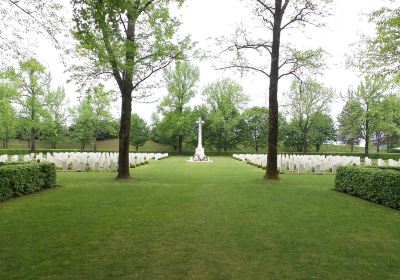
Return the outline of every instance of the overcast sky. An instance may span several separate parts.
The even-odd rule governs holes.
[[[339,97],[339,93],[345,93],[350,86],[356,86],[360,79],[359,74],[353,69],[345,69],[346,55],[350,54],[352,49],[351,45],[357,42],[362,34],[373,34],[374,28],[368,23],[366,14],[383,6],[386,1],[382,0],[333,0],[331,12],[332,16],[325,19],[326,27],[318,28],[307,28],[300,32],[283,33],[283,40],[301,48],[317,48],[321,47],[329,53],[327,64],[328,69],[320,79],[325,85],[336,89],[338,95],[331,107],[331,114],[335,117],[341,111],[343,104]],[[241,0],[187,0],[182,9],[178,12],[183,24],[181,30],[182,35],[190,34],[193,40],[199,43],[200,47],[212,52],[218,52],[221,47],[214,44],[213,38],[217,38],[233,34],[235,29],[240,23],[248,24],[252,13]],[[198,87],[198,94],[191,104],[198,104],[202,102],[200,94],[205,85],[220,78],[229,77],[234,79],[243,86],[245,92],[250,98],[249,106],[256,105],[267,105],[268,81],[264,76],[253,73],[242,77],[233,72],[225,72],[214,70],[214,66],[218,65],[218,61],[209,60],[203,61],[192,60],[192,62],[199,66],[201,73],[201,81]],[[69,100],[76,105],[76,99],[79,95],[74,86],[66,83],[68,75],[60,62],[57,52],[52,46],[50,42],[42,41],[39,45],[38,57],[41,62],[48,67],[52,74],[54,85],[61,85],[65,86]],[[133,110],[150,122],[152,113],[155,111],[157,104],[134,104]],[[281,104],[285,102],[283,95],[290,83],[290,78],[281,80],[279,96]],[[160,97],[166,93],[166,89],[159,89],[154,96]],[[119,103],[112,109],[116,117],[119,113]],[[65,4],[70,11],[69,1],[65,1]]]

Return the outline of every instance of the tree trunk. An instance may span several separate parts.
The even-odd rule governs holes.
[[[369,155],[369,142],[370,138],[369,125],[369,120],[367,119],[365,123],[365,153],[364,151],[365,157],[368,157]]]
[[[136,146],[136,151],[138,151],[139,150],[139,146],[137,144]]]
[[[307,154],[308,152],[308,140],[305,140],[303,143],[303,154]]]
[[[179,135],[178,140],[178,151],[179,155],[182,155],[183,151],[183,135]]]
[[[94,136],[93,141],[93,151],[96,152],[97,150],[97,136]]]
[[[377,153],[381,152],[380,151],[380,145],[381,143],[380,136],[378,136],[376,146],[377,144],[376,149]]]
[[[6,139],[4,136],[2,140],[3,140],[2,143],[3,141],[2,145],[3,143],[3,149],[4,149],[8,148],[6,146]]]
[[[320,150],[321,144],[316,144],[316,152],[318,153]]]
[[[30,151],[31,153],[35,153],[36,151],[36,132],[35,128],[31,128],[30,145]]]
[[[355,145],[354,141],[351,141],[351,153],[355,152],[354,151],[354,145]]]
[[[269,89],[269,119],[268,142],[268,146],[267,165],[265,178],[272,180],[279,180],[277,162],[278,152],[277,148],[278,144],[278,115],[279,111],[278,98],[279,69],[280,45],[281,26],[282,18],[282,0],[275,0],[275,7],[274,16],[273,37],[271,59],[270,84]]]
[[[119,135],[119,149],[118,168],[118,172],[117,179],[130,179],[129,158],[129,145],[130,145],[129,141],[131,121],[132,99],[132,91],[125,89],[121,91],[122,95],[121,114],[120,128]]]

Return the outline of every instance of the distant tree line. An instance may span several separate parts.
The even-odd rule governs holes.
[[[196,121],[200,116],[205,120],[203,141],[208,148],[220,153],[224,151],[239,149],[258,152],[266,152],[268,135],[268,109],[264,106],[248,107],[249,98],[238,83],[230,79],[223,79],[208,84],[201,92],[203,105],[189,106],[197,93],[200,73],[197,67],[184,60],[162,71],[168,93],[159,104],[153,116],[151,125],[134,112],[131,117],[131,126],[130,143],[137,150],[149,140],[162,144],[170,145],[180,154],[189,149],[193,149],[197,142],[197,132]],[[18,68],[10,67],[0,73],[0,133],[2,148],[8,148],[9,139],[16,138],[27,141],[27,146],[33,153],[36,149],[36,139],[49,141],[53,149],[57,149],[57,144],[68,139],[79,141],[82,150],[97,150],[97,140],[118,138],[119,120],[113,117],[111,113],[115,94],[99,84],[85,91],[79,98],[78,105],[69,108],[64,88],[51,88],[51,74],[35,59],[29,59],[20,63]],[[367,155],[371,143],[375,146],[378,153],[384,144],[390,150],[400,143],[400,98],[389,90],[387,82],[378,76],[369,76],[356,88],[350,89],[344,99],[345,105],[336,122],[329,114],[329,107],[335,97],[335,92],[312,77],[307,77],[301,80],[295,78],[286,96],[285,110],[279,114],[279,144],[298,152],[308,153],[312,149],[319,153],[322,144],[339,142],[350,145],[352,152],[355,146],[364,141]]]

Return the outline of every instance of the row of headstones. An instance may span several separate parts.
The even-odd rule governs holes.
[[[290,172],[305,173],[314,172],[317,174],[322,174],[326,172],[336,174],[337,167],[341,166],[354,165],[361,166],[361,157],[330,156],[312,155],[313,156],[297,155],[290,155],[284,154],[282,155],[278,155],[278,170],[281,172],[289,171]],[[256,166],[263,168],[266,168],[267,164],[267,155],[251,154],[234,154],[233,157],[238,160],[244,161]]]
[[[37,161],[54,163],[58,169],[65,171],[73,170],[74,171],[109,171],[113,172],[117,171],[118,165],[118,153],[85,153],[53,153],[41,154],[43,153],[36,154],[24,155],[20,157],[18,155],[8,156],[6,155],[0,156],[0,162],[8,162],[6,161],[16,162],[21,161],[26,162]],[[168,153],[129,153],[129,159],[130,167],[137,167],[149,162],[147,160],[159,160],[168,157]]]
[[[392,159],[388,159],[387,163],[385,160],[379,159],[377,161],[377,166],[380,167],[400,167],[400,160],[398,161]],[[372,166],[372,160],[370,158],[366,157],[365,160],[365,166]]]

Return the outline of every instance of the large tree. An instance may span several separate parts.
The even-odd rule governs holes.
[[[46,72],[46,68],[35,59],[32,58],[20,63],[18,69],[11,67],[6,70],[3,75],[5,81],[7,81],[16,90],[16,94],[12,97],[12,101],[18,106],[19,111],[19,115],[23,120],[24,125],[29,129],[30,133],[29,144],[30,142],[30,149],[33,154],[36,150],[36,139],[43,120],[48,112],[47,108],[49,104],[47,102],[47,97],[51,91],[50,86],[50,74]]]
[[[144,145],[150,138],[150,130],[145,120],[138,115],[136,114],[132,114],[131,127],[130,142],[136,149],[137,152],[139,148],[139,147]]]
[[[66,107],[65,100],[66,96],[65,89],[60,87],[55,90],[49,92],[49,93],[46,97],[47,111],[44,117],[44,125],[42,126],[41,133],[44,139],[50,141],[52,149],[56,149],[56,145],[58,141],[65,137],[66,127],[66,118],[67,120],[66,111]]]
[[[175,69],[171,68],[167,69],[163,72],[164,79],[167,85],[168,95],[164,98],[159,107],[161,112],[164,114],[169,113],[173,113],[175,119],[176,131],[178,138],[178,153],[182,155],[184,138],[187,131],[187,121],[190,110],[187,109],[189,101],[196,95],[196,84],[199,80],[199,74],[200,76],[199,68],[185,61],[177,61]]]
[[[245,145],[254,148],[258,153],[261,147],[265,147],[265,143],[267,143],[268,129],[268,113],[266,108],[262,107],[253,107],[245,110],[241,116],[241,125],[242,129],[241,136],[241,142]]]
[[[105,90],[103,85],[98,85],[88,90],[78,106],[72,110],[74,118],[74,128],[81,139],[85,140],[89,137],[92,139],[93,151],[97,151],[97,140],[99,135],[105,131],[112,132],[113,128],[113,119],[110,110],[112,102],[112,96],[110,92]]]
[[[210,84],[203,90],[203,95],[210,112],[207,119],[208,124],[207,128],[209,129],[208,133],[213,135],[210,138],[217,149],[219,154],[223,148],[225,150],[235,147],[239,140],[239,136],[238,131],[240,119],[240,114],[248,100],[248,97],[244,94],[241,86],[235,82],[229,79],[223,79]]]
[[[379,113],[380,122],[379,120],[380,130],[384,133],[383,139],[387,146],[387,151],[395,147],[399,139],[400,133],[400,97],[392,94],[385,97],[384,98],[380,105],[379,104],[377,110]]]
[[[347,100],[345,105],[342,111],[338,117],[338,125],[339,123],[338,136],[339,140],[344,143],[350,145],[352,153],[354,150],[354,145],[359,144],[362,136],[362,108],[358,102],[351,98],[351,99]]]
[[[232,64],[222,69],[234,68],[252,71],[259,73],[268,78],[269,82],[269,104],[268,163],[265,177],[269,179],[275,180],[279,179],[277,161],[279,125],[278,87],[280,79],[286,76],[293,75],[300,78],[299,73],[305,69],[314,69],[320,67],[320,58],[322,54],[321,50],[310,50],[300,51],[286,46],[282,51],[281,36],[288,28],[298,28],[304,25],[309,24],[318,25],[316,19],[326,13],[326,4],[329,0],[247,0],[250,4],[254,14],[261,24],[261,27],[266,29],[265,34],[270,34],[261,38],[252,38],[251,33],[244,28],[239,28],[236,33],[232,43],[225,49],[228,51],[233,51],[235,54]],[[261,56],[255,61],[248,60],[246,56],[248,52]]]
[[[332,142],[337,140],[337,133],[334,122],[331,116],[327,114],[322,112],[318,112],[314,117],[315,120],[311,128],[310,133],[310,143],[315,146],[316,152],[320,152],[320,149],[322,145],[327,143]]]
[[[349,98],[358,103],[362,113],[361,118],[362,137],[365,142],[365,150],[364,152],[365,156],[369,156],[369,146],[373,132],[377,130],[377,120],[379,120],[379,104],[382,102],[387,86],[382,76],[366,76],[363,82],[360,83],[357,89],[351,92]]]
[[[292,83],[290,90],[288,93],[288,109],[289,113],[298,125],[298,130],[300,131],[303,141],[303,153],[308,153],[309,146],[311,139],[311,130],[314,126],[320,114],[327,113],[334,94],[332,89],[324,87],[323,85],[312,79],[308,79],[304,82],[295,79]]]
[[[15,135],[16,128],[17,122],[16,112],[14,108],[11,103],[12,97],[16,95],[15,89],[6,84],[0,84],[0,137],[2,140],[2,147],[6,149],[8,146],[8,140]]]
[[[132,104],[132,99],[142,97],[148,94],[145,90],[151,88],[154,84],[150,85],[145,82],[156,73],[170,65],[173,61],[182,57],[184,50],[188,47],[189,39],[178,40],[175,35],[179,26],[179,21],[170,15],[170,3],[175,2],[182,4],[184,0],[130,0],[122,1],[100,0],[72,0],[74,11],[73,15],[74,25],[73,35],[79,43],[78,51],[82,56],[87,58],[86,65],[76,68],[81,76],[88,78],[96,78],[100,76],[111,77],[116,81],[121,95],[121,112],[119,136],[119,165],[117,178],[126,179],[130,177],[129,162],[129,146]]]

